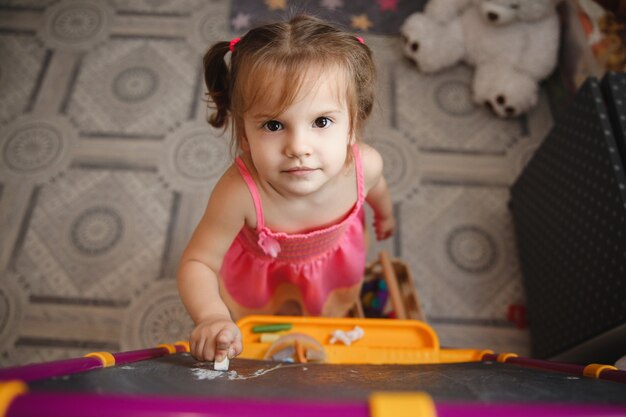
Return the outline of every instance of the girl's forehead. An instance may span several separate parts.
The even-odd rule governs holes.
[[[260,108],[265,113],[280,114],[293,103],[303,99],[310,95],[319,95],[322,91],[325,93],[330,91],[334,100],[341,105],[346,104],[347,80],[344,72],[337,66],[324,66],[318,65],[307,68],[303,71],[290,73],[286,70],[276,72],[271,76],[261,77],[260,83],[256,85],[254,93],[250,94],[250,100],[245,107],[252,113],[256,113]]]

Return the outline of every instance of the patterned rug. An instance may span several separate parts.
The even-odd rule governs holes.
[[[409,265],[429,322],[435,327],[444,346],[528,353],[528,333],[506,318],[511,308],[525,304],[508,203],[509,188],[550,128],[552,121],[545,96],[527,117],[504,121],[471,104],[469,87],[471,70],[461,65],[431,77],[420,74],[403,60],[397,30],[404,18],[423,4],[418,1],[345,2],[340,0],[300,3],[280,1],[118,0],[4,1],[0,7],[0,182],[0,366],[79,356],[93,350],[115,351],[142,348],[186,338],[192,325],[177,295],[174,278],[178,259],[195,225],[202,214],[212,187],[229,163],[227,137],[207,126],[200,64],[202,53],[211,42],[229,39],[257,22],[297,10],[316,12],[361,33],[374,52],[380,74],[378,102],[364,138],[381,151],[399,225],[398,233],[390,241],[370,246],[369,259],[374,260],[383,248]]]

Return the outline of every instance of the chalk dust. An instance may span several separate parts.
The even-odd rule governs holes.
[[[238,374],[237,371],[232,370],[228,372],[220,371],[216,371],[211,369],[197,368],[192,368],[191,370],[196,379],[201,380],[211,380],[219,378],[226,378],[226,377],[230,380],[244,380],[256,378],[264,375],[281,367],[282,367],[282,364],[278,364],[277,366],[267,369],[259,369],[251,374],[247,375]]]

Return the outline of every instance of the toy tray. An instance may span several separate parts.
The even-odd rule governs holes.
[[[263,359],[271,343],[260,343],[260,333],[253,333],[253,327],[261,325],[288,323],[294,327],[286,333],[303,333],[314,338],[325,348],[327,363],[336,364],[413,364],[472,361],[477,359],[475,350],[451,350],[447,352],[440,351],[438,338],[434,330],[424,322],[413,320],[402,320],[350,318],[297,317],[285,316],[248,316],[238,321],[238,325],[242,333],[243,351],[239,357],[250,359]],[[334,330],[350,331],[357,325],[364,330],[364,337],[347,346],[340,342],[331,345],[330,340]]]

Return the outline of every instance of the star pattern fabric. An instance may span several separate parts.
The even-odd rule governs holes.
[[[327,9],[332,11],[343,8],[344,4],[343,0],[322,0],[321,2],[321,6]]]
[[[249,28],[250,26],[251,15],[250,15],[246,13],[241,13],[240,11],[231,21],[232,29],[237,32]]]
[[[357,16],[353,16],[351,19],[351,27],[355,29],[359,29],[363,31],[368,31],[371,26],[373,25],[366,14],[362,14]]]
[[[422,10],[427,0],[357,0],[353,1],[333,0],[232,0],[230,13],[231,25],[231,30],[236,33],[240,33],[257,25],[269,22],[286,20],[298,14],[311,14],[334,23],[341,27],[351,29],[356,33],[366,33],[388,35],[399,35],[399,29],[407,17],[411,14]]]
[[[265,0],[265,3],[270,10],[286,10],[287,8],[287,0]]]
[[[397,11],[398,9],[398,0],[377,0],[378,6],[379,4],[380,11]]]

